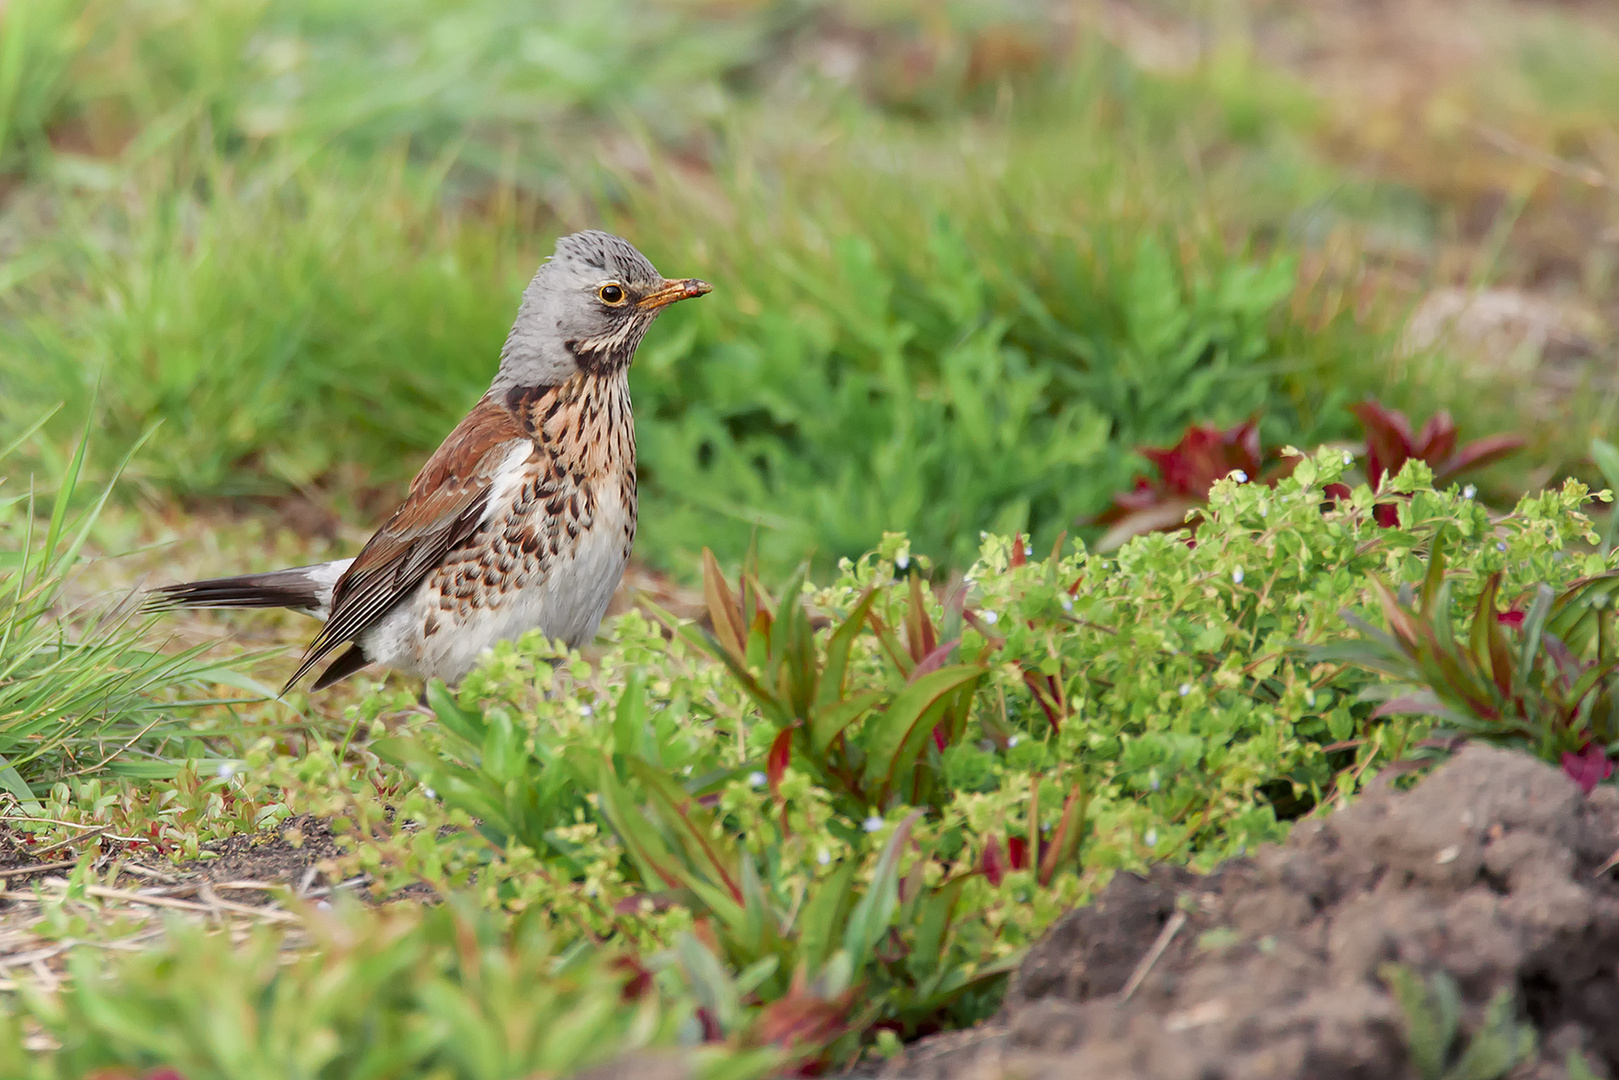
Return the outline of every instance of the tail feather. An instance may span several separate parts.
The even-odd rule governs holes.
[[[288,608],[324,618],[330,609],[334,585],[351,560],[334,562],[262,573],[227,577],[162,586],[151,590],[143,606],[147,611],[161,611],[179,608]]]

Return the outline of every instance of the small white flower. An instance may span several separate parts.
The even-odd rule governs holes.
[[[429,786],[423,789],[425,796],[431,800],[437,799],[437,794],[435,789]]]
[[[1149,780],[1149,787],[1152,792],[1158,792],[1161,787],[1161,782],[1159,777],[1154,773]]]
[[[1462,497],[1469,500],[1474,498],[1477,492],[1477,487],[1473,484],[1469,483],[1462,489]]]
[[[1182,683],[1179,687],[1179,695],[1183,697],[1188,696],[1191,692],[1193,686],[1189,683]]]
[[[692,774],[692,766],[688,764],[682,767],[682,774],[688,776]]]
[[[1249,478],[1244,470],[1238,469],[1234,471],[1229,475],[1239,483],[1246,483]]]
[[[992,611],[987,611],[983,613],[983,621],[987,624],[995,624],[998,620],[998,616],[996,612]]]
[[[758,771],[752,771],[748,777],[748,781],[751,786],[756,788],[763,787],[768,781],[768,777],[764,772]]]
[[[895,565],[898,570],[906,570],[910,564],[910,559],[908,555],[903,555],[896,556]]]
[[[1149,828],[1143,836],[1143,840],[1146,845],[1150,847],[1155,846],[1158,838],[1155,828]]]
[[[1239,566],[1232,571],[1232,578],[1235,583],[1240,584],[1243,582],[1245,574],[1243,568]]]
[[[1061,600],[1061,606],[1065,612],[1072,612],[1074,605],[1072,598],[1065,595]]]
[[[1347,466],[1353,464],[1354,460],[1353,452],[1345,450],[1343,458],[1343,464]]]
[[[830,853],[823,849],[817,852],[816,858],[819,865],[825,866],[829,864],[831,860]]]
[[[1008,738],[1007,743],[1009,749],[1018,745],[1020,741],[1020,736],[1016,735],[1013,735]]]
[[[1305,699],[1307,706],[1312,707],[1316,704],[1316,697],[1315,692],[1312,688],[1306,690]]]
[[[987,540],[988,536],[989,535],[987,531],[980,531],[980,541]]]
[[[331,910],[331,904],[326,899],[320,899],[316,905],[317,909],[324,910]]]
[[[1503,541],[1498,541],[1496,545],[1496,549],[1501,552],[1507,552],[1507,544]]]
[[[1032,544],[1026,543],[1024,546],[1024,553],[1026,557],[1032,557],[1033,553],[1033,549]]]
[[[593,707],[587,704],[582,704],[580,707],[580,714],[585,717],[589,717],[593,715]]]
[[[221,779],[227,780],[233,777],[238,770],[238,764],[233,761],[224,761],[216,768],[216,776]]]
[[[1258,508],[1258,513],[1260,517],[1268,517],[1268,505],[1261,503]]]
[[[865,819],[862,826],[864,830],[869,833],[874,833],[878,831],[883,827],[884,820],[881,816],[872,815]]]

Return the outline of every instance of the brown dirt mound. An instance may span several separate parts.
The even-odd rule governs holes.
[[[1076,1080],[1099,1077],[1121,1080],[1243,1080],[1419,1077],[1407,1044],[1405,1015],[1378,973],[1383,963],[1397,961],[1426,976],[1442,970],[1456,980],[1463,1007],[1458,1050],[1480,1029],[1488,1000],[1505,989],[1539,1037],[1535,1055],[1506,1076],[1543,1080],[1564,1077],[1570,1051],[1582,1054],[1596,1077],[1619,1075],[1619,882],[1605,866],[1619,844],[1619,790],[1605,786],[1586,798],[1560,771],[1521,754],[1470,746],[1408,793],[1380,787],[1324,820],[1301,823],[1286,843],[1224,866],[1207,878],[1165,868],[1146,878],[1121,874],[1095,903],[1064,918],[1028,957],[996,1018],[979,1028],[923,1040],[882,1074],[906,1080]],[[1149,968],[1146,963],[1172,923],[1179,926]],[[1147,969],[1132,994],[1122,993],[1139,968]]]

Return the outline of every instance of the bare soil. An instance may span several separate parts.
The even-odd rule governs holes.
[[[328,822],[309,815],[300,815],[281,827],[256,833],[239,834],[204,846],[211,857],[182,865],[182,872],[196,875],[210,882],[251,881],[290,886],[297,892],[306,892],[311,886],[337,884],[326,876],[334,861],[342,852]]]
[[[1539,1036],[1535,1056],[1506,1075],[1520,1080],[1564,1078],[1570,1052],[1582,1054],[1595,1077],[1619,1076],[1619,881],[1609,863],[1619,847],[1619,790],[1604,785],[1587,798],[1561,771],[1519,753],[1469,746],[1408,793],[1381,784],[1345,810],[1299,825],[1286,842],[1202,876],[1164,867],[1145,877],[1121,874],[1096,901],[1059,922],[1017,972],[999,1015],[977,1028],[921,1040],[881,1073],[893,1080],[1133,1080],[1337,1080],[1418,1077],[1407,1046],[1405,1015],[1378,972],[1389,961],[1425,975],[1446,971],[1460,988],[1463,1021],[1456,1054],[1479,1029],[1487,1001],[1504,989]]]

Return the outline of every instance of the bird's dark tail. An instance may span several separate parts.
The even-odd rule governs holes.
[[[147,611],[160,611],[178,608],[287,608],[323,617],[329,612],[334,584],[350,560],[344,560],[339,563],[328,563],[256,574],[227,577],[163,586],[151,590],[143,606]]]

